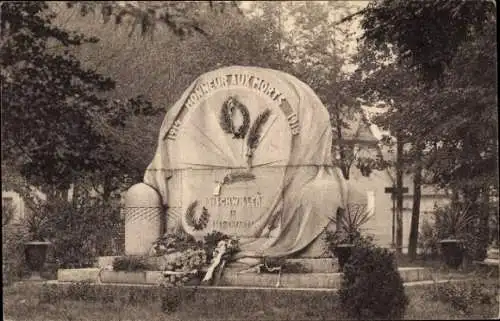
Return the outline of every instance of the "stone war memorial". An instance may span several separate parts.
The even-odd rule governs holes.
[[[350,194],[347,184],[338,168],[332,166],[332,134],[328,111],[310,87],[293,76],[279,71],[260,68],[235,66],[216,70],[205,74],[196,79],[177,102],[168,110],[159,133],[157,151],[145,173],[143,182],[130,188],[127,195],[126,253],[137,255],[148,253],[152,242],[162,233],[173,233],[180,228],[198,239],[210,232],[217,231],[239,238],[241,247],[238,257],[293,257],[301,254],[317,239],[339,207],[344,208]],[[206,220],[204,226],[199,225],[202,218]],[[355,202],[366,202],[362,197]]]
[[[342,264],[328,249],[327,232],[334,232],[338,226],[333,219],[352,208],[367,206],[366,194],[352,189],[332,160],[332,132],[328,111],[310,87],[293,76],[279,71],[253,67],[232,66],[215,70],[199,76],[168,111],[159,130],[157,148],[154,155],[144,155],[152,160],[145,170],[143,181],[129,187],[125,197],[125,257],[100,257],[96,267],[87,269],[59,269],[58,283],[90,280],[96,283],[119,284],[158,284],[188,273],[195,273],[202,286],[263,287],[333,289],[340,286]],[[157,253],[158,241],[183,235],[206,246],[205,237],[212,234],[223,235],[237,241],[237,250],[225,252],[233,242],[216,241],[215,251],[180,249],[165,244],[162,254]],[[152,262],[153,270],[133,271],[115,269],[116,260],[141,257]],[[430,280],[430,274],[423,268],[402,268],[399,272],[406,281]],[[295,272],[285,273],[280,269],[287,264],[297,267]],[[193,257],[201,262],[195,269],[188,263]],[[278,269],[266,263],[273,259]],[[210,259],[207,252],[214,253]]]

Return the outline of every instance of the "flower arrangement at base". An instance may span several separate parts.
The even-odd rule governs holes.
[[[239,251],[239,242],[237,239],[229,238],[224,238],[217,243],[217,247],[214,249],[211,262],[206,274],[202,281],[203,282],[207,282],[213,280],[213,274],[218,267],[221,274],[223,269],[225,264],[235,253]]]
[[[191,282],[200,281],[204,270],[208,268],[205,278],[211,279],[213,272],[222,262],[230,259],[232,255],[239,250],[239,245],[238,240],[234,239],[227,235],[216,231],[206,235],[203,241],[196,241],[195,238],[181,230],[180,232],[174,233],[160,237],[153,245],[151,252],[153,256],[160,257],[162,261],[161,268],[163,272],[163,277],[159,282],[161,286],[170,288],[173,287],[180,287]]]
[[[206,252],[202,249],[188,249],[177,254],[174,260],[167,264],[163,273],[163,279],[161,280],[161,284],[166,287],[175,287],[184,285],[199,276],[199,273],[206,264]]]
[[[201,247],[201,243],[196,241],[194,237],[191,235],[182,231],[177,233],[166,234],[157,239],[153,244],[151,251],[151,256],[163,256],[167,254],[184,251],[188,249],[193,249]]]

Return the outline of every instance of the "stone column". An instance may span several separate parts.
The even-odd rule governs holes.
[[[163,213],[163,208],[160,196],[153,188],[143,183],[139,183],[130,187],[125,196],[125,206],[124,210],[125,222],[125,255],[145,255],[149,254],[152,244],[161,234],[161,216]]]

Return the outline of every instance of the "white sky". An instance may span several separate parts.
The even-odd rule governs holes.
[[[356,39],[361,35],[361,29],[359,23],[359,19],[354,19],[349,22],[344,23],[343,27],[349,27],[349,31],[353,33],[352,37],[347,38],[346,45],[347,43],[347,49],[346,53],[348,56],[354,54],[357,47],[357,43]],[[369,1],[341,1],[348,4],[348,6],[352,8],[352,12],[358,11],[366,7]],[[282,18],[283,23],[282,27],[287,31],[290,31],[294,29],[294,20],[290,18],[286,12],[284,12]],[[333,12],[331,13],[333,21],[339,21],[347,15],[343,12]],[[252,1],[241,1],[241,9],[250,9]],[[346,64],[343,68],[344,71],[349,72],[354,72],[355,66],[350,64]],[[336,37],[342,37],[342,34],[337,34]],[[306,1],[294,1],[299,3],[303,3]],[[315,1],[324,3],[328,1]],[[286,2],[285,0],[280,2]]]

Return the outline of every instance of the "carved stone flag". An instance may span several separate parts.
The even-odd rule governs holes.
[[[181,228],[199,239],[213,230],[239,237],[243,256],[275,256],[292,254],[309,245],[323,230],[339,206],[343,206],[346,193],[345,181],[339,171],[332,166],[331,152],[332,136],[328,112],[319,99],[309,87],[291,75],[268,69],[235,66],[216,70],[199,76],[167,113],[161,128],[156,154],[145,175],[144,182],[158,191],[164,204],[168,206],[167,217],[167,234]]]

